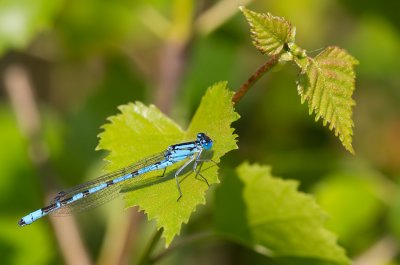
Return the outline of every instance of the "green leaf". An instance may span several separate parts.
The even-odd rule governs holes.
[[[290,180],[283,180],[271,176],[270,167],[245,163],[237,168],[236,173],[225,177],[221,187],[217,189],[216,198],[216,227],[219,232],[228,237],[265,255],[297,264],[349,264],[349,260],[346,256],[344,250],[336,244],[336,236],[324,227],[325,214],[311,196],[298,191],[298,183]]]
[[[352,116],[352,108],[356,102],[351,98],[355,87],[355,78],[354,65],[358,64],[358,61],[342,49],[335,47],[328,47],[314,58],[308,58],[308,63],[301,73],[298,82],[298,92],[301,97],[302,104],[307,99],[310,113],[316,113],[316,122],[322,117],[324,126],[329,123],[329,130],[335,130],[335,136],[338,136],[344,146],[349,152],[354,153],[352,146],[353,125]]]
[[[214,146],[208,157],[218,162],[225,153],[237,148],[234,131],[230,124],[240,117],[234,112],[233,105],[231,100],[233,93],[226,89],[226,81],[214,85],[206,92],[196,113],[190,124],[189,128],[185,131],[165,115],[152,105],[148,107],[139,102],[119,107],[121,114],[109,118],[110,123],[103,126],[104,131],[99,135],[100,139],[98,149],[110,150],[109,155],[105,158],[110,162],[106,170],[113,170],[123,167],[148,156],[165,150],[169,145],[181,142],[195,140],[197,132],[204,132],[214,140]],[[195,210],[197,205],[205,203],[205,193],[208,189],[206,182],[200,178],[195,178],[190,169],[180,177],[180,185],[183,195],[181,199],[177,201],[179,195],[174,178],[174,173],[183,163],[168,168],[165,176],[161,178],[162,172],[151,172],[140,178],[132,186],[125,189],[124,197],[127,207],[138,206],[147,213],[149,219],[156,219],[158,229],[163,228],[163,236],[166,240],[166,245],[170,244],[175,235],[179,234],[182,223],[187,223],[191,214]],[[219,182],[217,175],[218,167],[212,163],[205,162],[200,171],[210,185]]]
[[[251,35],[255,46],[261,53],[270,55],[275,55],[281,52],[285,44],[290,41],[294,41],[294,37],[291,30],[292,30],[291,24],[288,21],[281,17],[274,16],[269,13],[263,14],[259,13],[249,10],[242,6],[238,8],[240,8],[247,20],[251,28]]]
[[[37,0],[33,1],[27,0],[3,0],[0,4],[0,55],[10,48],[24,48],[35,36],[39,32],[51,27],[54,18],[56,14],[61,6],[62,2],[61,0]]]

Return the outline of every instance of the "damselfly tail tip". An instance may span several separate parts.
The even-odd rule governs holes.
[[[18,222],[18,225],[21,226],[21,227],[26,225],[25,221],[22,219],[21,218]]]

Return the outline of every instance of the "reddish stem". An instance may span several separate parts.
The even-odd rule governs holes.
[[[266,62],[260,67],[258,68],[256,72],[251,75],[247,80],[237,91],[234,95],[232,99],[232,101],[234,104],[238,103],[241,99],[253,85],[264,73],[268,71],[277,64],[279,60],[279,56],[278,55],[274,55]]]

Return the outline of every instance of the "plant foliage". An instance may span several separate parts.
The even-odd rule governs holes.
[[[301,97],[302,103],[307,100],[310,113],[314,112],[316,115],[315,120],[323,119],[323,125],[329,124],[329,129],[335,131],[335,136],[338,136],[345,148],[352,153],[354,153],[351,142],[353,133],[352,108],[355,104],[352,95],[355,88],[355,74],[353,66],[358,63],[354,58],[345,51],[337,47],[328,47],[314,58],[308,58],[308,64],[306,68],[302,70],[298,83],[298,92]]]
[[[289,41],[291,34],[291,24],[283,18],[271,15],[270,13],[264,14],[257,13],[247,9],[244,7],[240,7],[241,10],[249,23],[251,30],[253,41],[254,46],[262,53],[270,55],[274,55],[280,53],[283,49],[285,44]]]
[[[291,180],[283,180],[272,176],[270,167],[244,163],[237,168],[236,172],[226,177],[216,194],[216,228],[222,234],[263,254],[297,264],[350,264],[343,249],[337,245],[335,236],[324,227],[325,214],[317,204],[313,197],[298,191],[298,183]]]
[[[279,55],[281,62],[294,60],[301,70],[298,82],[298,92],[301,97],[302,104],[307,100],[310,114],[315,113],[315,120],[322,118],[324,126],[328,123],[330,130],[334,130],[335,134],[339,138],[343,145],[349,152],[354,153],[352,142],[353,128],[354,124],[352,118],[352,108],[355,104],[352,95],[355,88],[355,75],[354,66],[359,62],[343,49],[336,47],[328,47],[314,58],[307,56],[306,51],[300,48],[295,42],[295,28],[287,21],[283,18],[273,16],[269,13],[265,14],[260,14],[241,7],[241,9],[249,24],[252,32],[253,43],[258,50],[269,55]]]
[[[109,171],[121,168],[146,157],[164,151],[169,145],[194,140],[198,132],[204,132],[214,140],[215,144],[208,156],[216,162],[226,153],[237,148],[234,131],[230,124],[240,117],[234,111],[231,99],[233,93],[226,89],[226,82],[220,82],[209,88],[202,100],[200,105],[187,130],[183,129],[154,106],[146,106],[139,102],[118,107],[122,113],[109,118],[110,123],[103,126],[104,131],[99,135],[100,139],[98,148],[110,151],[106,159],[109,163],[106,169]],[[208,189],[207,183],[200,178],[196,178],[190,166],[180,177],[180,185],[183,195],[181,199],[177,201],[179,195],[174,177],[175,171],[183,165],[181,163],[168,168],[164,177],[160,177],[162,172],[152,172],[129,183],[124,190],[124,198],[126,202],[126,207],[138,206],[147,214],[149,219],[156,219],[158,229],[164,228],[163,235],[167,246],[179,232],[183,223],[187,223],[190,216],[199,204],[205,204],[205,193]],[[201,173],[207,180],[210,185],[218,183],[218,168],[214,163],[206,162],[201,166]]]

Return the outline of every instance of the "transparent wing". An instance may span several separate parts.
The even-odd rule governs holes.
[[[77,213],[92,209],[97,207],[112,200],[120,195],[120,190],[123,183],[118,183],[118,184],[111,186],[107,188],[94,193],[90,194],[83,198],[75,201],[61,207],[49,213],[52,215],[59,216],[69,215],[73,213]]]
[[[61,216],[83,211],[97,207],[119,196],[122,189],[133,184],[133,183],[141,178],[145,174],[141,174],[131,179],[114,184],[96,192],[90,194],[78,200],[67,203],[60,208],[53,211],[49,214]],[[138,162],[124,168],[111,172],[91,181],[82,184],[73,188],[59,192],[49,203],[52,204],[72,197],[75,195],[106,182],[122,176],[126,175],[139,169],[163,160],[165,157],[165,151],[156,155],[148,157]]]

